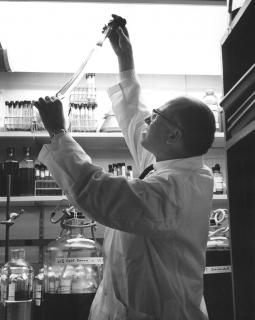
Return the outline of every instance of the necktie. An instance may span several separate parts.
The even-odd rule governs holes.
[[[149,165],[146,169],[145,167],[144,171],[140,174],[139,179],[143,179],[153,170],[154,170],[153,164]]]

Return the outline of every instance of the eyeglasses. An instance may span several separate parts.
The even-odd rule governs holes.
[[[153,109],[152,112],[152,114],[144,120],[146,123],[146,124],[150,125],[151,122],[155,121],[158,116],[160,116],[170,124],[175,126],[179,129],[181,130],[181,127],[179,123],[176,123],[176,122],[169,119],[163,114],[163,112],[158,109]]]

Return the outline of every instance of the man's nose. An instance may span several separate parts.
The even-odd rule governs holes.
[[[145,117],[144,122],[148,125],[150,125],[151,121],[151,117],[150,116],[146,118]]]

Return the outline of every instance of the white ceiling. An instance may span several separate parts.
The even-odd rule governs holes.
[[[12,71],[39,72],[74,72],[79,66],[100,37],[103,26],[110,20],[112,12],[127,18],[127,25],[133,45],[137,72],[142,73],[200,74],[221,74],[221,54],[220,41],[227,27],[227,8],[221,5],[215,6],[134,4],[92,3],[27,2],[0,2],[0,41],[3,47],[8,50],[9,61]],[[88,72],[117,73],[117,65],[115,56],[107,39],[102,48],[92,58],[88,66]]]

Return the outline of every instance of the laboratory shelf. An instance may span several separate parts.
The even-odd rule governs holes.
[[[63,202],[63,205],[68,204],[66,196],[62,195],[56,196],[50,196],[46,195],[44,196],[11,196],[10,199],[10,205],[13,206],[21,206],[19,205],[26,206],[31,206],[35,205],[41,206],[39,205],[46,206],[53,206],[57,205],[61,202]],[[5,206],[6,202],[6,197],[0,197],[0,206]]]
[[[39,205],[48,206],[53,206],[57,205],[61,202],[65,205],[68,203],[65,195],[55,196],[48,196],[44,195],[46,196],[11,196],[10,198],[10,202],[11,206],[20,206],[18,205],[27,206]],[[213,198],[213,204],[217,205],[222,204],[222,205],[226,205],[227,200],[227,196],[228,195],[225,194],[221,195],[214,195]],[[1,207],[5,206],[6,202],[6,197],[0,197],[0,207]]]
[[[106,150],[112,150],[116,149],[121,150],[127,150],[127,146],[123,136],[121,132],[101,133],[103,132],[72,132],[71,135],[76,141],[87,149],[92,149],[99,150],[97,149]],[[21,139],[23,144],[24,141],[32,143],[41,144],[49,143],[50,139],[48,133],[44,131],[42,132],[29,132],[11,131],[6,132],[0,132],[0,140],[5,140],[14,139],[16,140]],[[217,132],[215,135],[215,140],[213,144],[213,148],[221,148],[225,147],[225,138],[223,132]]]

